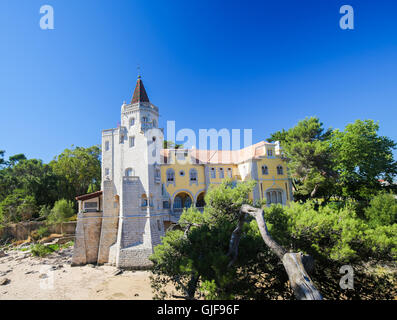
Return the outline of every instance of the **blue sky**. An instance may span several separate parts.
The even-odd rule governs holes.
[[[317,1],[204,1],[198,1],[0,0],[0,149],[6,150],[6,156],[23,152],[30,158],[40,158],[47,162],[71,145],[88,146],[100,143],[101,130],[116,127],[120,117],[120,107],[123,101],[130,101],[137,77],[137,64],[141,66],[142,78],[151,101],[161,109],[160,126],[165,127],[167,120],[176,120],[176,129],[191,128],[196,131],[201,128],[253,128],[253,143],[268,138],[273,131],[289,128],[307,116],[318,116],[327,127],[341,128],[357,119],[373,119],[380,122],[380,133],[397,140],[396,120],[397,116],[397,5],[395,1]],[[355,12],[355,30],[339,29],[339,8],[346,3],[352,5]],[[40,30],[40,7],[46,4],[54,6],[55,30]]]

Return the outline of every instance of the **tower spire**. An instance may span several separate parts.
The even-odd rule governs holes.
[[[131,104],[137,103],[140,102],[149,102],[149,98],[148,97],[142,81],[141,78],[140,74],[138,74],[138,77],[136,85],[131,102]]]

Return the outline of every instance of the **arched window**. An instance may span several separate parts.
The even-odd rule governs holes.
[[[129,177],[134,176],[134,170],[131,168],[127,168],[125,171],[125,176]]]
[[[266,196],[267,202],[268,205],[273,204],[282,204],[283,202],[282,196],[282,192],[279,190],[270,190],[266,192]]]
[[[193,182],[197,181],[197,170],[195,169],[190,169],[189,173],[190,181],[194,181]]]
[[[277,174],[279,175],[283,175],[283,168],[280,164],[278,167],[277,165]]]
[[[173,204],[174,209],[181,209],[182,207],[182,198],[180,196],[176,196],[174,200],[174,206]]]
[[[167,178],[167,182],[174,182],[175,180],[175,173],[173,169],[168,169],[166,173]]]
[[[268,175],[268,167],[265,165],[263,165],[262,168],[262,175]]]
[[[142,116],[142,122],[144,123],[148,123],[149,121],[148,117],[144,116],[143,118]]]
[[[227,168],[227,174],[229,178],[232,178],[232,168]]]
[[[142,194],[141,199],[141,206],[143,207],[147,207],[148,205],[148,200],[146,194]]]
[[[211,178],[214,179],[216,178],[216,172],[215,168],[211,168]]]
[[[192,198],[187,194],[188,193],[182,192],[175,196],[174,201],[173,208],[176,209],[188,208],[191,207],[192,203]]]
[[[129,138],[129,147],[131,148],[135,146],[135,138],[136,137],[132,136],[130,137]]]
[[[223,179],[224,177],[224,172],[223,168],[219,168],[219,178]]]
[[[199,194],[197,198],[196,205],[196,207],[201,208],[205,206],[204,195],[205,195],[203,191],[202,193]]]

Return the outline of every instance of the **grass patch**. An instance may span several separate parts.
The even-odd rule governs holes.
[[[52,244],[48,245],[38,244],[33,245],[29,248],[23,248],[27,250],[23,250],[25,251],[30,249],[33,256],[43,257],[47,255],[73,246],[74,245],[74,241],[69,241],[69,242],[59,245],[61,244]]]
[[[30,250],[33,256],[43,257],[54,252],[55,250],[52,249],[51,244],[50,246],[46,246],[41,244],[36,244],[32,246],[31,246]]]

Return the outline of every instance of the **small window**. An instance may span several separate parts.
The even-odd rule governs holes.
[[[133,136],[131,137],[129,137],[129,147],[131,148],[135,146],[135,137]]]
[[[232,178],[232,169],[231,168],[227,168],[227,174],[229,178]]]
[[[110,171],[109,168],[105,168],[105,175],[108,176]]]
[[[84,211],[87,212],[93,212],[97,211],[98,203],[99,202],[84,202]]]
[[[268,167],[265,165],[263,165],[262,168],[262,175],[268,175]]]
[[[144,123],[148,123],[149,121],[148,117],[142,117],[142,122]]]
[[[196,169],[192,169],[189,171],[190,181],[197,181],[197,171]]]
[[[179,172],[180,176],[184,176],[185,174],[186,173],[182,170]]]
[[[106,141],[105,144],[105,151],[109,151],[110,147],[109,141]]]
[[[129,122],[129,126],[131,127],[135,125],[135,118],[130,118]]]
[[[170,182],[174,182],[175,178],[175,174],[173,169],[168,169],[167,172],[167,181]]]
[[[279,175],[283,175],[283,168],[280,164],[278,167],[277,165],[277,174]]]
[[[273,150],[271,149],[270,148],[267,152],[267,153],[269,157],[273,156]]]
[[[219,178],[223,179],[224,177],[224,172],[223,168],[219,168]]]
[[[211,178],[214,179],[216,178],[216,173],[215,168],[211,168]]]
[[[154,120],[153,119],[152,124],[155,129],[157,127],[157,123],[156,120]]]
[[[134,170],[131,168],[127,168],[125,171],[125,175],[128,177],[130,177],[134,175]]]
[[[163,201],[163,208],[165,209],[169,209],[170,208],[170,204],[169,201]]]
[[[141,199],[141,206],[143,207],[147,207],[148,205],[148,200],[146,194],[142,194]]]

